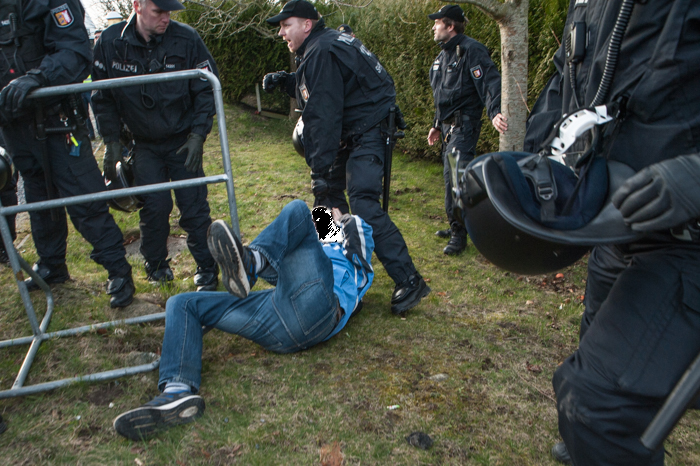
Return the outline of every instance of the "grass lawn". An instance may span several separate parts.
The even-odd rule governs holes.
[[[393,317],[388,306],[394,284],[375,257],[376,281],[365,298],[364,310],[335,338],[305,352],[289,355],[272,354],[241,338],[212,330],[205,337],[201,394],[207,402],[206,414],[195,423],[172,429],[146,442],[130,442],[118,436],[111,427],[115,415],[144,403],[157,394],[157,371],[103,383],[78,385],[33,396],[0,400],[0,411],[9,429],[0,436],[0,464],[175,465],[210,464],[275,465],[554,465],[548,451],[558,439],[556,409],[550,380],[556,367],[576,348],[585,282],[585,260],[557,274],[527,277],[506,273],[492,266],[472,247],[456,258],[442,255],[445,242],[433,234],[444,227],[442,166],[409,158],[397,153],[394,158],[390,214],[406,240],[415,263],[434,291],[404,318]],[[292,198],[312,202],[308,166],[291,148],[291,122],[264,119],[238,107],[228,106],[226,116],[243,242],[250,242]],[[124,310],[110,310],[104,287],[106,272],[89,259],[90,246],[73,230],[68,241],[68,265],[73,280],[53,287],[56,305],[49,331],[162,311],[168,296],[195,288],[191,279],[196,267],[187,249],[171,256],[176,281],[164,289],[146,283],[141,257],[131,256],[137,291],[136,302]],[[26,385],[134,364],[140,353],[160,351],[164,327],[162,322],[125,327],[42,343]],[[10,267],[0,268],[0,340],[28,336],[31,332]],[[666,443],[668,465],[700,464],[700,414],[691,411]],[[10,389],[28,346],[0,349],[0,390]],[[208,175],[223,172],[216,127],[205,147],[205,170]],[[208,192],[213,218],[229,219],[224,185],[211,185]],[[129,242],[138,239],[138,214],[113,214]],[[37,260],[27,222],[20,225],[17,243],[26,261]],[[417,430],[428,434],[435,443],[426,451],[410,445],[405,438]],[[172,240],[182,242],[177,209],[172,214]],[[42,293],[31,294],[40,318],[46,305]]]

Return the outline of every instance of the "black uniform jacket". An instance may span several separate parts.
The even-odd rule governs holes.
[[[501,77],[485,46],[477,41],[462,34],[458,34],[445,43],[441,44],[442,50],[433,63],[429,73],[436,111],[433,126],[439,128],[441,122],[451,117],[455,111],[459,110],[472,119],[479,121],[485,105],[490,121],[501,111]],[[457,49],[459,45],[459,56]]]
[[[346,140],[354,135],[361,134],[375,126],[388,116],[389,110],[395,101],[394,82],[377,58],[356,38],[325,27],[321,18],[297,52],[301,60],[291,86],[288,82],[287,90],[303,110],[305,159],[314,173],[326,173],[336,157],[340,140]]]
[[[691,0],[678,0],[671,2],[657,0],[644,3],[635,2],[629,23],[624,34],[615,72],[606,103],[623,98],[623,117],[605,131],[602,155],[624,163],[637,170],[666,159],[700,152],[700,26],[700,2]],[[552,127],[563,115],[591,105],[598,89],[604,69],[610,38],[622,0],[571,0],[565,36],[574,23],[585,23],[587,43],[582,61],[573,66],[576,98],[571,87],[572,74],[566,62],[565,42],[555,56],[556,72],[540,96],[528,121],[525,149],[532,152],[537,150],[550,132]]]
[[[100,132],[106,143],[118,140],[122,120],[128,126],[137,141],[160,141],[182,132],[191,132],[206,136],[211,129],[215,112],[213,93],[208,82],[200,79],[191,79],[94,91],[91,99]],[[155,37],[146,43],[136,31],[136,14],[128,20],[111,26],[104,31],[95,46],[93,80],[141,75],[150,73],[178,71],[199,68],[207,69],[218,76],[216,64],[202,40],[194,29],[176,21],[171,21],[164,34]]]
[[[22,44],[18,52],[25,66],[23,71],[15,65],[15,47],[13,43],[0,46],[0,74],[3,87],[8,83],[31,69],[40,69],[48,80],[49,85],[60,85],[81,82],[90,74],[91,52],[88,36],[84,24],[84,10],[79,0],[34,0],[23,2],[19,28],[17,34]],[[0,25],[0,38],[12,42],[9,22],[2,18]]]

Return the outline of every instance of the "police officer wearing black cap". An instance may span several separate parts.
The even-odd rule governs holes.
[[[627,166],[632,175],[618,190],[611,192],[611,200],[631,229],[644,236],[629,243],[595,246],[589,257],[579,348],[557,368],[552,381],[557,400],[559,431],[564,441],[553,448],[556,459],[578,465],[663,465],[664,447],[650,452],[639,439],[683,373],[700,352],[700,66],[697,27],[700,17],[700,3],[688,1],[645,3],[628,0],[571,0],[562,45],[554,57],[556,72],[538,100],[529,119],[524,148],[536,153],[563,115],[573,115],[578,109],[606,104],[612,121],[598,128],[598,144],[586,146],[617,166]]]
[[[315,204],[338,208],[345,213],[349,211],[344,192],[346,186],[353,214],[360,216],[372,227],[376,254],[396,285],[391,301],[393,314],[402,314],[416,305],[431,291],[415,268],[402,235],[378,202],[381,194],[386,137],[382,131],[382,126],[395,102],[395,91],[393,81],[376,57],[356,38],[325,27],[324,21],[313,6],[305,0],[293,0],[284,5],[280,13],[266,21],[280,27],[279,35],[288,43],[289,50],[296,53],[298,64],[296,73],[279,72],[265,75],[263,88],[270,93],[277,86],[296,99],[302,110],[305,158],[312,171],[312,188],[315,198]],[[342,141],[342,149],[338,149],[338,142]]]
[[[215,108],[212,90],[207,81],[196,79],[126,87],[93,92],[92,101],[99,130],[105,141],[104,172],[107,179],[116,178],[116,164],[122,160],[122,150],[119,138],[122,123],[126,124],[135,139],[134,175],[137,186],[189,179],[204,176],[202,162],[204,141],[212,126]],[[170,11],[185,9],[177,0],[134,0],[134,14],[127,20],[111,26],[104,31],[95,45],[93,80],[97,80],[200,68],[218,74],[214,60],[196,31],[189,26],[170,19]],[[218,268],[207,247],[206,234],[211,221],[206,186],[174,189],[177,205],[181,214],[179,224],[188,233],[187,244],[197,264],[194,281],[198,291],[215,291],[218,284]],[[144,205],[140,212],[141,248],[148,280],[157,284],[173,280],[173,273],[169,266],[167,239],[170,233],[169,215],[173,207],[171,194],[168,190],[144,195]]]
[[[8,150],[12,155],[14,164],[23,177],[27,202],[43,201],[53,197],[67,197],[103,191],[105,187],[88,139],[81,99],[74,96],[39,102],[26,98],[32,90],[42,87],[82,82],[89,74],[92,54],[88,35],[83,22],[84,10],[79,0],[48,0],[23,2],[3,2],[0,11],[0,88],[0,123]],[[134,290],[130,265],[125,258],[122,234],[109,212],[105,202],[95,202],[66,207],[74,226],[94,248],[90,257],[108,270],[107,293],[111,295],[110,307],[122,307],[132,303]],[[48,283],[62,283],[70,278],[65,262],[68,230],[64,208],[30,212],[32,234],[39,258],[33,269]],[[30,290],[40,288],[31,278],[25,282]],[[44,127],[55,130],[42,136]]]
[[[497,130],[502,133],[507,130],[506,118],[500,113],[501,77],[485,46],[464,34],[464,28],[467,20],[462,9],[457,5],[446,5],[435,13],[428,15],[434,22],[433,28],[435,41],[439,43],[442,50],[433,63],[430,70],[430,77],[436,111],[434,121],[427,138],[430,146],[442,139],[442,154],[444,165],[445,199],[445,208],[450,225],[450,229],[437,231],[436,235],[450,239],[443,252],[447,254],[458,254],[467,247],[467,232],[461,224],[454,216],[451,189],[450,169],[447,156],[455,149],[460,151],[463,160],[474,158],[476,151],[476,145],[481,129],[481,116],[485,105],[490,119]]]

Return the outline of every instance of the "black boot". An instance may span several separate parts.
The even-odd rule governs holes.
[[[164,285],[166,282],[174,280],[174,276],[172,271],[169,266],[169,259],[155,263],[153,263],[146,261],[144,264],[147,275],[146,279],[153,284],[159,284]]]
[[[418,272],[416,272],[401,283],[397,284],[391,298],[391,310],[393,314],[400,315],[419,304],[422,298],[428,295],[431,290]]]
[[[451,236],[449,241],[447,245],[443,250],[444,254],[449,255],[455,255],[460,253],[466,248],[467,244],[467,232],[465,228],[457,224],[453,224],[451,227]]]
[[[440,230],[436,231],[435,234],[437,237],[442,238],[447,238],[451,237],[451,230],[449,227],[448,229]]]
[[[63,283],[70,279],[66,264],[62,263],[56,265],[44,264],[40,259],[32,268],[44,281],[47,284],[54,284]],[[24,282],[29,292],[40,289],[39,285],[31,278],[27,278]]]
[[[111,295],[110,300],[110,308],[118,308],[125,307],[132,303],[134,295],[135,289],[131,272],[129,271],[128,275],[108,280],[107,287],[107,294]]]
[[[194,276],[194,283],[197,287],[197,291],[216,291],[218,284],[218,265],[213,265],[215,266],[204,268],[198,266]]]

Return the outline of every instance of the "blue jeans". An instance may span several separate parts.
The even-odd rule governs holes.
[[[241,336],[259,344],[268,350],[279,353],[290,353],[309,348],[324,340],[336,326],[339,318],[337,300],[333,291],[333,264],[323,251],[313,224],[309,209],[303,201],[296,200],[285,206],[281,213],[252,243],[249,247],[260,252],[270,263],[259,276],[272,284],[276,284],[275,288],[251,293],[244,300],[222,292],[193,292],[176,295],[168,300],[166,306],[166,324],[160,364],[159,388],[162,390],[167,382],[187,383],[196,392],[200,388],[203,327],[210,327]]]

